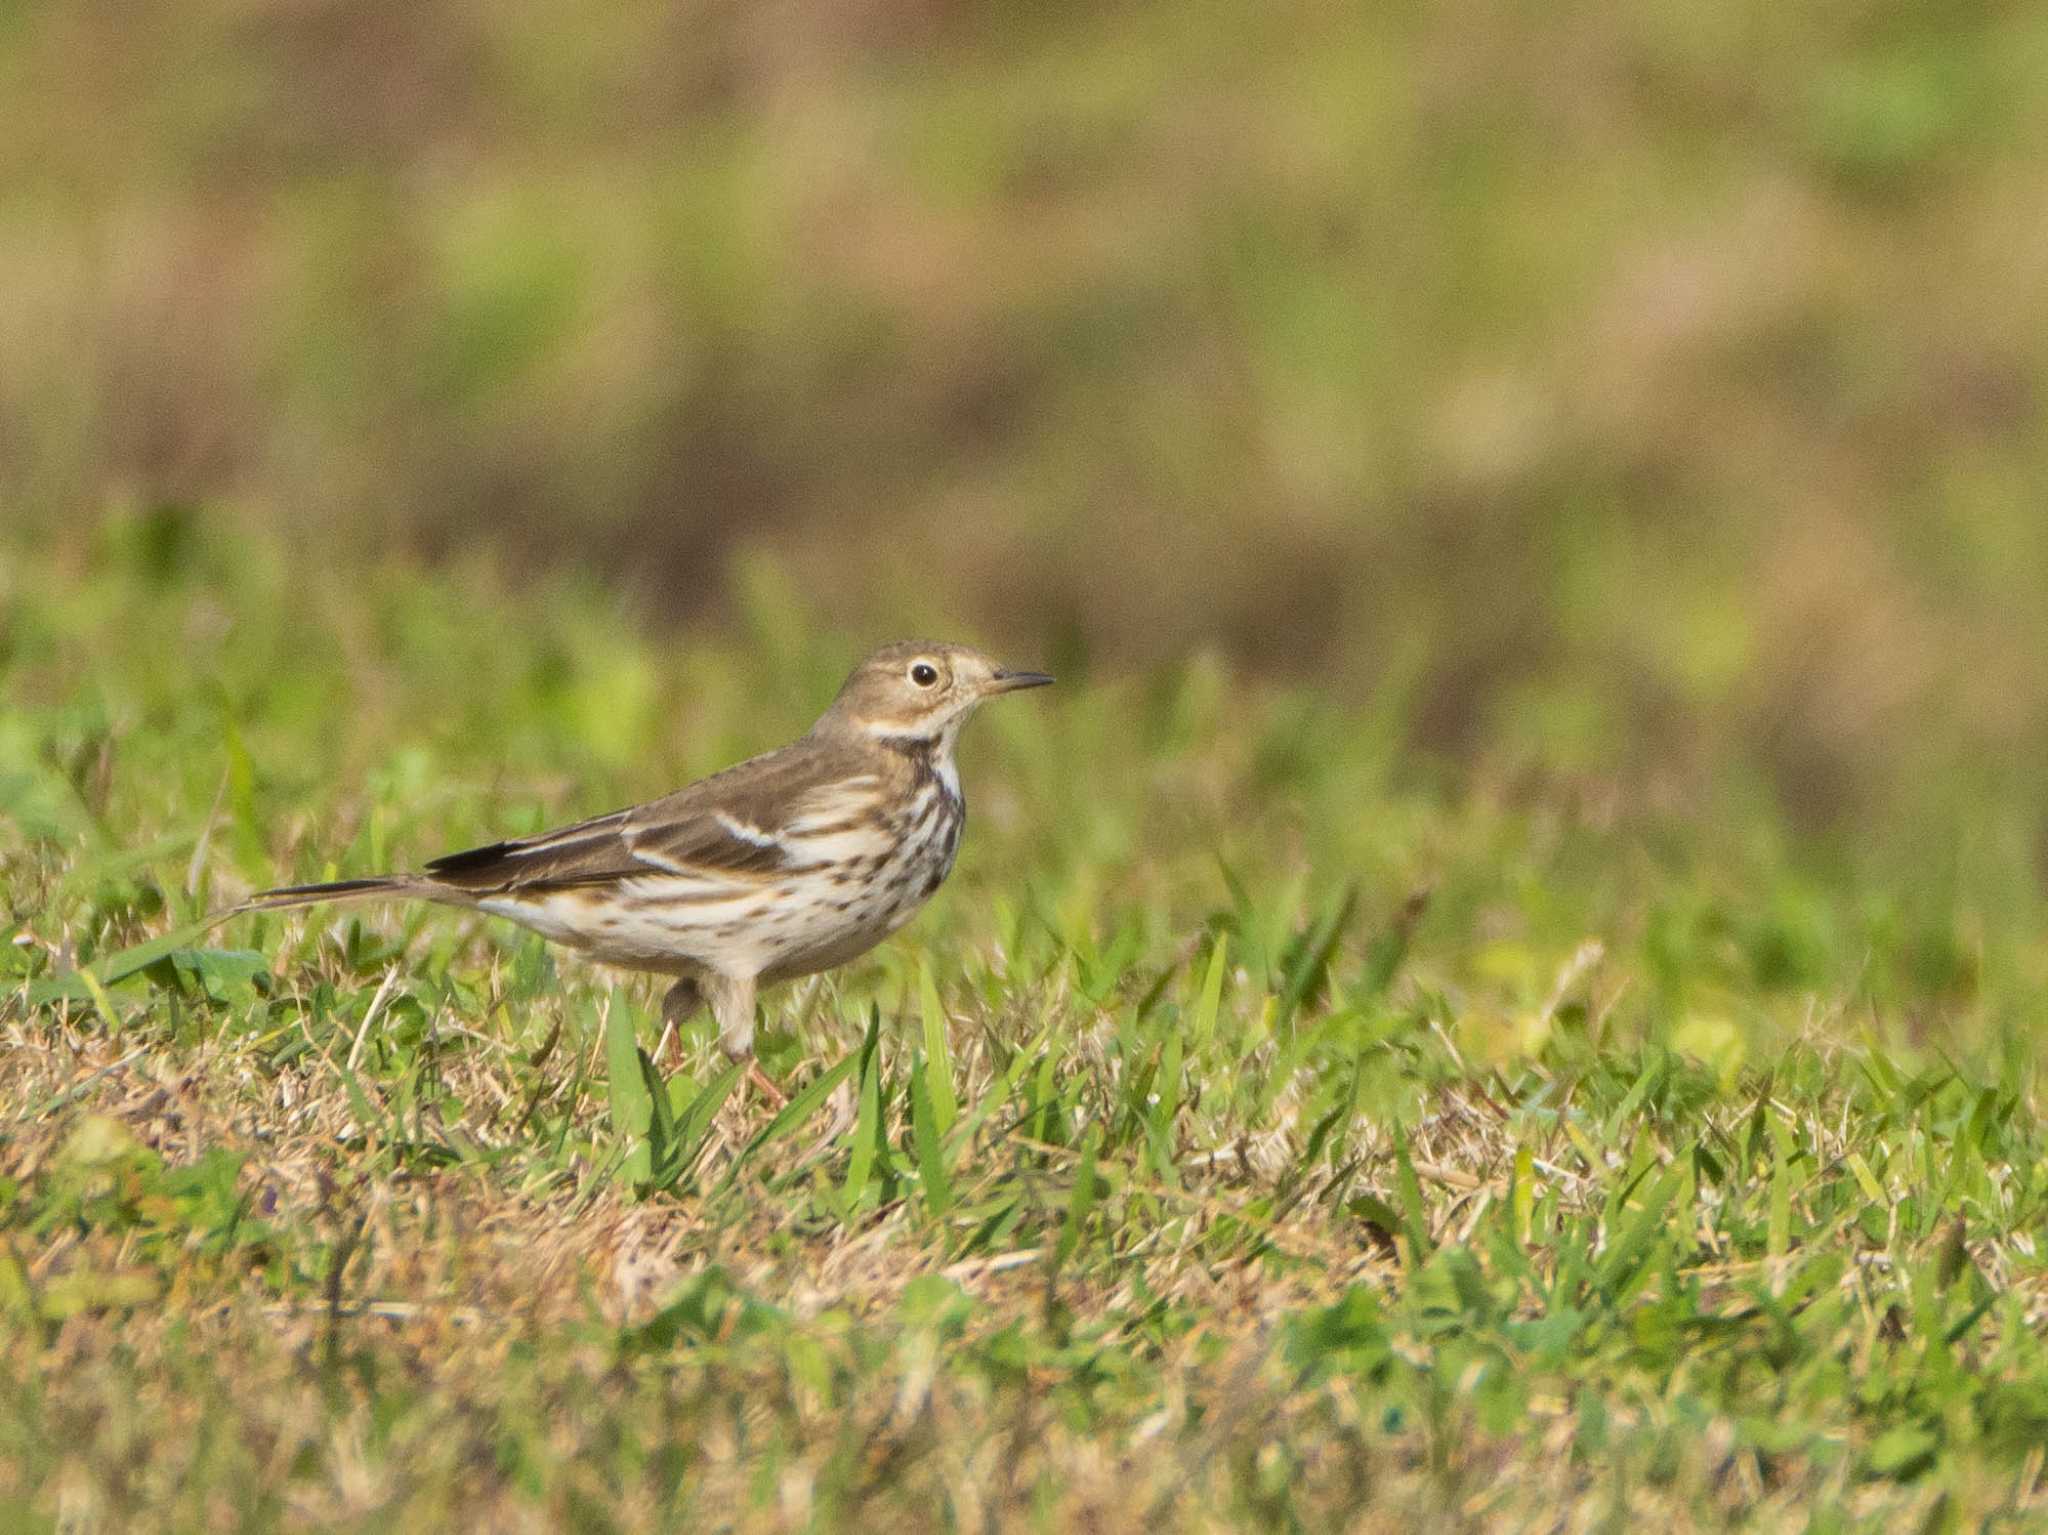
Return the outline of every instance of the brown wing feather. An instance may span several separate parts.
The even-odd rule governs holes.
[[[768,877],[801,861],[780,839],[782,831],[821,791],[860,771],[844,751],[807,740],[737,765],[653,802],[587,820],[530,838],[508,840],[443,856],[426,865],[427,876],[449,886],[478,895],[608,883],[660,871]]]
[[[625,812],[615,812],[530,838],[507,840],[446,855],[428,862],[425,873],[435,881],[477,894],[601,882],[630,873],[633,860],[620,835]]]

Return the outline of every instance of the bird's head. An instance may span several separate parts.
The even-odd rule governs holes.
[[[950,740],[961,722],[987,699],[1001,693],[1049,684],[1054,680],[1044,673],[1006,669],[979,651],[963,645],[924,641],[903,641],[878,649],[855,668],[819,724],[828,728],[852,730],[874,739],[907,741]]]

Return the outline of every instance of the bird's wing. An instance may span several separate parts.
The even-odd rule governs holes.
[[[657,874],[681,875],[716,885],[751,885],[817,861],[816,837],[846,829],[880,780],[855,772],[825,754],[787,749],[738,765],[654,802],[597,817],[530,838],[509,840],[445,856],[427,864],[427,877],[473,895],[509,894],[612,883]]]
[[[717,874],[763,878],[817,863],[823,854],[824,839],[848,829],[871,803],[881,780],[873,774],[854,770],[835,753],[806,750],[772,754],[705,780],[629,813],[622,837],[639,864],[683,875]]]

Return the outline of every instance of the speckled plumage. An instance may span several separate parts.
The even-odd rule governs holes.
[[[432,860],[422,872],[271,890],[252,899],[250,909],[296,906],[335,898],[398,897],[469,907],[510,919],[601,962],[678,977],[663,1010],[672,1026],[708,1000],[718,1021],[723,1048],[736,1059],[751,1055],[756,987],[831,968],[858,956],[911,920],[953,868],[966,813],[953,754],[960,729],[979,703],[998,693],[1050,682],[1043,674],[1007,671],[967,646],[903,641],[864,660],[811,730],[794,743],[738,764],[657,800],[535,836],[496,843]]]

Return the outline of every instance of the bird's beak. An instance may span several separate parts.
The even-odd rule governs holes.
[[[1055,680],[1051,675],[1038,672],[997,669],[990,679],[986,691],[993,694],[1049,685]]]

